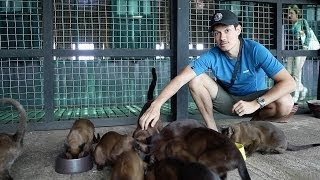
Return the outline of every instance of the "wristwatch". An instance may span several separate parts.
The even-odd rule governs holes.
[[[260,109],[264,108],[266,105],[265,99],[261,97],[258,97],[256,100],[259,105],[260,105]]]

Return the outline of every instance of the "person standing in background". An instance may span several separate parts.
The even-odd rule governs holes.
[[[309,25],[306,19],[304,19],[303,20],[301,11],[297,5],[290,5],[288,8],[288,17],[289,21],[292,25],[290,29],[290,31],[292,38],[291,38],[293,42],[299,42],[292,46],[297,46],[295,47],[289,47],[289,49],[293,50],[297,50],[301,49],[300,47],[307,51],[311,36]],[[296,81],[297,87],[293,95],[294,102],[297,102],[299,100],[304,100],[307,94],[308,90],[302,83],[302,69],[306,59],[306,56],[298,56],[296,57],[288,57],[287,59],[286,68]],[[301,36],[303,36],[304,34],[306,38],[305,39],[303,43],[301,40]]]

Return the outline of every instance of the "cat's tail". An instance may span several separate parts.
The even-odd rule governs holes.
[[[152,68],[152,80],[149,86],[147,97],[147,99],[150,100],[148,101],[153,100],[153,93],[156,85],[157,79],[156,69],[154,68]]]
[[[285,150],[290,151],[297,151],[310,148],[320,146],[320,143],[311,144],[303,145],[293,145],[289,143],[288,142],[287,149]]]
[[[242,180],[251,180],[251,178],[248,172],[245,161],[242,156],[241,157],[238,164],[238,171],[240,176]]]
[[[18,128],[15,134],[14,133],[14,138],[16,142],[18,142],[22,143],[22,141],[24,137],[26,131],[27,123],[27,115],[25,110],[21,104],[16,100],[11,98],[2,98],[1,100],[0,98],[0,103],[3,104],[10,104],[14,106],[18,111],[19,115],[19,123]]]

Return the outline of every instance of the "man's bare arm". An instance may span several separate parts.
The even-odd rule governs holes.
[[[182,70],[175,78],[171,80],[167,86],[162,90],[158,97],[154,100],[150,106],[146,111],[141,117],[139,120],[139,123],[142,129],[147,129],[149,124],[151,123],[152,128],[153,127],[159,119],[161,106],[170,98],[175,94],[176,94],[178,90],[196,76],[195,72],[192,70],[190,66],[188,66]]]
[[[263,96],[267,104],[273,102],[283,96],[289,94],[295,90],[296,88],[296,83],[293,78],[288,72],[286,69],[284,69],[279,72],[272,78],[275,82],[274,86],[264,95]]]
[[[274,86],[269,90],[262,96],[265,100],[266,104],[269,104],[284,96],[285,95],[289,94],[295,90],[296,86],[296,84],[294,80],[291,75],[290,75],[286,69],[284,69],[279,72],[272,78],[275,82]],[[261,106],[256,102],[258,101],[254,100],[250,102],[242,101],[240,101],[235,104],[234,105],[232,111],[236,113],[240,116],[242,116],[246,114],[250,114],[256,111]]]

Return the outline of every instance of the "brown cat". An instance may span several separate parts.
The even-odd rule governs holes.
[[[158,121],[157,122],[154,127],[149,126],[147,130],[142,130],[141,125],[140,127],[139,120],[140,118],[146,111],[150,106],[154,99],[153,94],[156,84],[157,79],[156,70],[155,68],[152,68],[152,80],[148,90],[147,97],[147,101],[144,105],[138,117],[137,126],[134,132],[133,133],[133,138],[139,142],[145,145],[146,144],[148,144],[148,139],[155,134],[159,133],[163,127],[161,119]]]
[[[76,159],[84,156],[85,154],[86,153],[90,153],[91,151],[92,144],[97,141],[97,139],[94,133],[95,132],[93,123],[90,120],[86,119],[77,119],[73,124],[73,125],[70,130],[65,143],[66,152],[65,154],[68,159]]]
[[[184,120],[179,120],[171,122],[164,127],[160,132],[159,134],[156,134],[150,138],[150,143],[148,147],[149,149],[148,155],[146,159],[151,163],[155,161],[156,160],[160,160],[164,158],[165,158],[165,152],[166,144],[173,139],[185,136],[191,129],[201,127],[205,127],[205,125],[197,120],[191,119],[182,119]]]
[[[288,142],[284,133],[281,129],[278,128],[270,122],[266,121],[243,121],[239,123],[232,124],[226,128],[222,128],[221,132],[229,137],[233,142],[237,142],[243,144],[245,148],[246,154],[249,156],[256,152],[261,152],[262,154],[269,153],[284,153],[286,150],[291,151],[296,151],[313,147],[320,146],[320,143],[314,144],[303,145],[299,146],[293,145]]]
[[[13,179],[10,174],[10,170],[12,165],[16,159],[20,156],[23,150],[23,139],[26,131],[27,121],[27,115],[25,110],[21,104],[17,101],[13,99],[9,98],[4,98],[0,100],[1,105],[2,103],[11,104],[18,110],[20,118],[20,121],[16,133],[12,135],[10,134],[1,133],[0,136],[0,179],[3,180],[9,180]]]
[[[145,164],[138,154],[134,149],[124,152],[120,155],[119,155],[112,168],[112,171],[111,180],[143,180],[144,178],[144,172]]]
[[[237,148],[235,144],[228,137],[213,130],[205,127],[200,127],[198,128],[194,128],[188,132],[185,136],[181,138],[177,138],[173,141],[167,145],[165,153],[167,157],[173,157],[181,159],[187,161],[195,161],[204,165],[214,172],[218,174],[222,180],[227,178],[227,172],[237,168],[241,179],[249,180],[250,178],[245,162],[240,152]]]
[[[158,161],[147,168],[146,173],[145,179],[148,180],[220,180],[220,177],[215,173],[211,171],[205,166],[202,164],[195,162],[186,162],[176,158],[166,158],[159,161]]]
[[[103,170],[104,166],[109,165],[113,165],[117,159],[118,156],[122,154],[122,153],[130,150],[133,149],[134,140],[131,136],[127,135],[123,135],[118,133],[114,131],[109,131],[102,136],[101,139],[96,146],[93,152],[93,154],[94,160],[97,165],[97,170]]]

